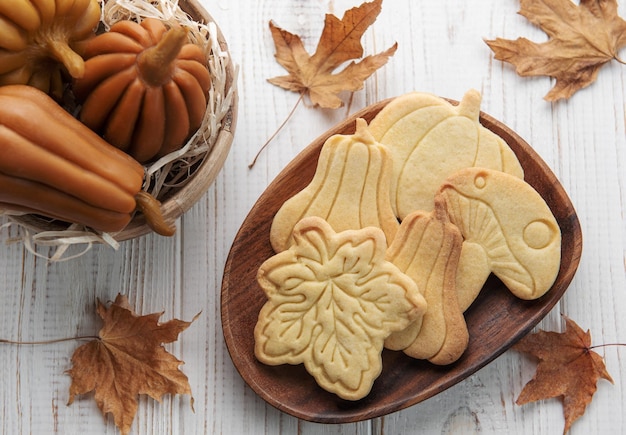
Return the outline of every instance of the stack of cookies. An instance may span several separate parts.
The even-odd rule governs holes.
[[[437,365],[453,364],[463,354],[470,340],[463,313],[475,300],[489,275],[493,272],[515,296],[524,299],[537,299],[549,290],[557,276],[560,264],[561,234],[557,222],[544,200],[524,179],[522,166],[504,140],[479,124],[481,94],[470,89],[457,107],[437,96],[415,92],[394,99],[369,123],[358,118],[354,135],[336,135],[326,140],[311,184],[285,202],[274,218],[269,239],[276,254],[263,263],[258,272],[258,281],[268,298],[260,313],[255,330],[255,356],[264,364],[303,364],[321,387],[349,401],[365,398],[382,369],[382,351],[385,347]]]

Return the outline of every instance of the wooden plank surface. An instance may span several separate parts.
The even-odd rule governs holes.
[[[251,170],[247,167],[264,141],[275,131],[296,102],[298,95],[272,86],[265,79],[285,73],[273,59],[274,49],[267,25],[270,19],[289,31],[302,35],[306,47],[313,52],[327,11],[341,15],[358,1],[260,0],[252,2],[241,0],[201,1],[217,21],[239,66],[239,117],[233,145],[222,171],[202,199],[178,222],[178,234],[170,239],[150,235],[123,243],[118,251],[97,245],[77,259],[53,264],[31,254],[17,241],[21,231],[11,226],[0,229],[0,338],[27,341],[96,334],[100,324],[95,312],[96,299],[112,301],[118,292],[125,293],[139,313],[164,312],[162,319],[179,318],[188,320],[201,310],[201,317],[168,349],[183,361],[193,392],[195,413],[189,397],[164,397],[161,403],[142,397],[132,431],[138,434],[233,434],[237,433],[326,434],[482,433],[541,434],[561,433],[563,426],[562,407],[556,399],[519,407],[513,402],[535,371],[535,362],[511,350],[477,373],[439,395],[403,411],[369,421],[343,425],[322,425],[300,421],[267,405],[246,386],[234,368],[225,347],[220,324],[219,293],[224,265],[234,236],[256,199],[286,164],[319,135],[346,117],[348,109],[322,110],[301,106]],[[477,88],[483,95],[482,109],[512,128],[535,148],[561,181],[575,206],[583,229],[584,245],[580,268],[564,298],[539,326],[544,329],[561,331],[561,312],[592,332],[594,344],[626,342],[626,258],[626,68],[613,61],[600,70],[598,81],[569,100],[551,104],[542,99],[554,82],[546,78],[520,78],[510,66],[495,60],[482,38],[525,36],[538,42],[547,36],[518,14],[518,0],[487,0],[477,3],[458,0],[433,1],[385,0],[381,15],[363,38],[366,54],[384,50],[397,41],[400,48],[390,62],[366,82],[364,90],[353,95],[349,114],[379,100],[418,89],[458,100],[468,88]],[[78,342],[31,346],[0,345],[0,434],[117,434],[111,418],[103,418],[89,394],[67,407],[70,357]],[[626,350],[622,347],[598,348],[616,385],[600,380],[593,402],[572,429],[572,434],[623,433],[626,429]],[[50,255],[51,249],[41,247],[38,253]]]

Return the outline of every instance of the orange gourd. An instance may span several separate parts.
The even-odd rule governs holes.
[[[121,231],[131,220],[136,210],[142,211],[152,229],[161,235],[172,235],[175,229],[163,220],[158,201],[142,190],[145,169],[130,156],[107,143],[98,135],[77,120],[45,93],[31,86],[23,85],[9,85],[0,87],[0,209],[38,214],[68,222],[82,224],[98,231],[113,232]]]
[[[179,26],[169,29],[159,20],[148,18],[139,23],[126,20],[115,23],[108,32],[103,33],[88,41],[81,48],[86,61],[84,77],[74,82],[74,92],[82,107],[79,117],[82,122],[105,138],[108,142],[131,155],[140,162],[144,163],[179,149],[202,124],[207,104],[207,95],[211,82],[204,51],[200,46],[188,42],[187,30]]]
[[[63,91],[63,74],[69,73],[74,78],[82,77],[84,70],[84,61],[75,48],[81,41],[93,37],[100,18],[100,2],[96,0],[1,0],[0,5],[0,85],[17,84],[28,84],[36,87],[59,98]]]

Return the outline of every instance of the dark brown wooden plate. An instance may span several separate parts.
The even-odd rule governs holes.
[[[278,409],[301,419],[325,423],[347,423],[378,417],[414,405],[439,393],[469,376],[496,358],[530,331],[552,308],[562,296],[573,278],[581,256],[582,244],[581,228],[575,211],[566,193],[554,174],[530,146],[508,127],[488,115],[481,113],[481,123],[504,139],[516,154],[525,171],[525,178],[544,198],[554,214],[562,230],[562,257],[560,271],[552,288],[539,300],[525,302],[512,295],[496,277],[490,277],[478,298],[465,314],[470,336],[469,346],[463,356],[454,364],[442,367],[408,357],[401,352],[383,351],[383,370],[367,398],[354,402],[346,401],[320,388],[302,366],[267,366],[255,360],[253,332],[259,311],[267,299],[255,280],[259,265],[274,254],[269,242],[270,227],[273,217],[284,201],[308,185],[313,176],[322,145],[332,134],[352,134],[355,129],[355,119],[360,116],[369,122],[390,100],[385,100],[364,109],[319,137],[296,157],[274,180],[254,205],[235,238],[225,268],[221,293],[221,310],[224,337],[233,362],[243,379],[259,396]]]

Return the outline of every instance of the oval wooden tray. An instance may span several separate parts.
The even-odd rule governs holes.
[[[224,337],[233,362],[243,379],[259,396],[278,409],[301,419],[326,423],[348,423],[377,417],[414,405],[439,393],[469,376],[496,358],[530,331],[552,308],[562,296],[573,278],[581,256],[582,244],[581,228],[574,208],[562,186],[549,168],[526,142],[508,127],[488,115],[481,113],[481,123],[504,139],[516,154],[524,169],[526,181],[534,187],[546,201],[556,217],[562,232],[562,257],[560,271],[552,288],[539,300],[525,302],[512,295],[497,278],[491,276],[476,301],[465,313],[470,336],[469,346],[460,360],[449,366],[436,366],[425,361],[414,360],[401,352],[383,350],[383,370],[367,398],[354,402],[346,401],[320,388],[302,366],[267,366],[255,360],[253,331],[260,309],[267,299],[256,281],[256,273],[261,263],[274,254],[269,242],[270,227],[273,217],[284,201],[308,185],[314,174],[320,150],[326,139],[334,134],[353,134],[357,117],[364,117],[368,122],[391,100],[385,100],[359,112],[320,137],[299,154],[275,179],[254,205],[235,238],[225,266],[221,295],[221,310]]]
[[[232,143],[236,125],[238,104],[236,91],[231,105],[224,119],[222,127],[214,144],[201,163],[192,174],[193,178],[182,187],[170,190],[164,198],[158,198],[162,203],[162,212],[165,219],[169,222],[173,222],[196,203],[212,184],[227,158]],[[14,216],[13,219],[36,233],[47,231],[62,231],[66,229],[68,224],[58,221],[51,220],[40,216],[28,215]],[[124,230],[113,235],[115,240],[122,241],[138,237],[152,232],[143,215],[137,214],[131,221]],[[215,22],[210,15],[197,0],[179,0],[179,7],[196,21],[204,23]],[[229,58],[226,68],[227,78],[226,89],[230,89],[234,85],[235,69],[232,59]],[[222,52],[228,52],[228,47],[223,34],[216,24],[219,45]]]

